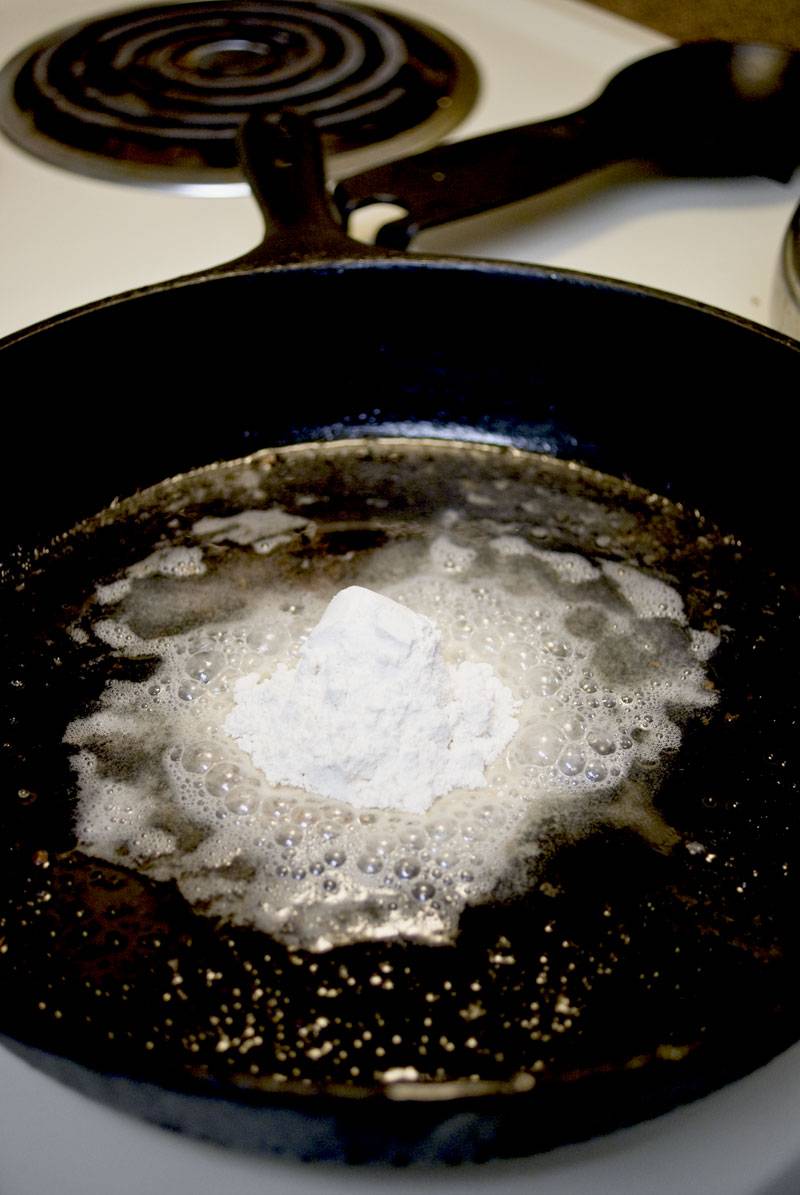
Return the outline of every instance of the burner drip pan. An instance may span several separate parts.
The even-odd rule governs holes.
[[[242,193],[247,189],[237,163],[235,141],[238,128],[249,113],[291,108],[311,116],[323,134],[331,172],[336,177],[432,145],[465,117],[477,94],[477,70],[466,53],[446,36],[421,23],[371,8],[338,4],[217,0],[210,2],[157,6],[118,12],[60,30],[14,57],[0,73],[0,127],[13,142],[48,162],[92,177],[184,191]]]

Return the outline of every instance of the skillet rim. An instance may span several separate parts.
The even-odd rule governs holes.
[[[12,348],[52,329],[76,322],[95,313],[123,307],[173,290],[177,292],[223,280],[274,274],[307,272],[310,276],[368,270],[387,271],[398,269],[424,273],[430,270],[474,273],[479,276],[523,278],[620,295],[653,303],[655,309],[662,305],[684,309],[755,335],[761,340],[791,349],[800,354],[800,340],[766,325],[707,303],[668,291],[598,274],[502,259],[409,253],[379,250],[353,242],[355,252],[350,254],[314,250],[306,254],[300,249],[272,262],[253,264],[245,257],[226,264],[114,294],[45,318],[0,338],[0,352]]]

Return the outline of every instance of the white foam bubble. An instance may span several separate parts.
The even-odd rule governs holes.
[[[719,645],[719,637],[710,632],[701,630],[690,629],[689,628],[690,644],[692,652],[698,660],[705,662],[709,659]]]
[[[440,572],[456,574],[466,572],[475,560],[476,554],[474,549],[458,544],[446,536],[439,536],[433,540],[430,546],[430,561],[433,568]]]
[[[95,635],[98,639],[112,647],[134,651],[140,643],[138,638],[127,625],[111,618],[102,618],[95,621],[92,628]]]
[[[647,575],[628,565],[603,560],[601,564],[602,570],[615,584],[624,598],[628,601],[640,619],[664,619],[673,621],[682,625],[686,622],[683,600],[678,592],[665,582]]]
[[[96,599],[99,604],[104,605],[113,605],[118,603],[130,592],[131,586],[131,578],[125,577],[106,585],[98,586],[96,590]]]
[[[504,534],[489,540],[489,546],[502,556],[528,556],[533,554],[533,549],[527,541],[521,536],[517,535]]]
[[[294,532],[307,527],[309,523],[308,519],[292,515],[277,506],[264,510],[252,509],[240,511],[234,515],[222,517],[205,516],[193,523],[192,532],[194,536],[219,544],[226,542],[245,546],[272,541],[288,532]]]
[[[201,576],[206,570],[202,550],[198,547],[177,546],[160,548],[143,560],[130,567],[127,571],[127,579],[141,579],[156,575],[179,578]],[[108,586],[104,591],[108,594]]]

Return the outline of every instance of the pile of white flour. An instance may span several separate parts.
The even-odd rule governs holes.
[[[359,807],[394,808],[409,812],[426,811],[434,798],[457,788],[478,789],[486,785],[485,768],[507,746],[518,727],[512,695],[486,663],[463,663],[450,669],[442,658],[439,632],[430,619],[366,588],[353,586],[338,592],[303,646],[296,668],[280,665],[265,681],[252,674],[239,679],[234,688],[235,704],[224,727],[271,783],[294,786]]]

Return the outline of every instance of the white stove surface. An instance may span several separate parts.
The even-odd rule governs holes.
[[[423,235],[417,249],[522,260],[606,274],[684,294],[767,324],[781,238],[800,193],[800,175],[787,187],[764,180],[676,181],[655,178],[629,183],[622,169],[482,217]],[[260,239],[260,219],[250,199],[192,198],[80,178],[39,162],[0,139],[0,256],[5,284],[0,293],[0,335],[92,299],[232,259]],[[755,1074],[710,1097],[646,1124],[536,1159],[425,1173],[423,1181],[443,1195],[482,1188],[503,1195],[535,1189],[537,1195],[684,1195],[798,1195],[800,1182],[800,1045]],[[62,1088],[0,1050],[0,1195],[147,1195],[151,1192],[202,1195],[224,1189],[234,1195],[279,1191],[288,1195],[336,1195],[383,1186],[406,1191],[421,1180],[420,1172],[381,1172],[296,1165],[227,1152],[139,1124]],[[608,76],[634,58],[670,44],[661,36],[571,0],[381,0],[382,4],[434,23],[466,46],[480,66],[484,86],[478,104],[456,135],[461,136],[565,112],[590,100]],[[108,0],[3,0],[0,59],[62,24],[108,10]],[[362,212],[357,229],[366,236],[374,220]]]

